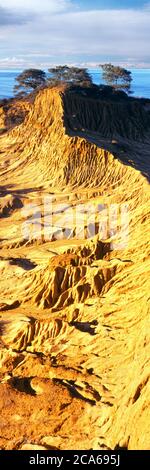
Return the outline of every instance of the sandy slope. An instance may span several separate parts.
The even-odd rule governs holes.
[[[149,434],[149,346],[150,274],[149,251],[149,187],[148,180],[150,172],[149,147],[149,113],[139,105],[126,108],[125,103],[115,104],[98,103],[79,97],[71,96],[63,90],[42,90],[30,106],[24,122],[0,136],[0,202],[1,224],[0,240],[1,244],[0,263],[1,377],[0,389],[1,423],[0,447],[6,449],[15,449],[36,447],[68,449],[105,449],[109,448],[148,449],[150,444]],[[119,210],[126,204],[129,218],[129,231],[127,243],[122,247],[118,245],[120,236],[110,227],[111,207],[117,203]],[[36,217],[35,231],[28,240],[24,227],[26,220],[30,215],[29,204],[35,207]],[[49,224],[49,214],[43,205],[46,197],[50,204],[50,196],[53,200],[53,216]],[[65,231],[62,235],[61,225],[62,210],[65,215]],[[105,227],[105,236],[98,230],[103,222]]]

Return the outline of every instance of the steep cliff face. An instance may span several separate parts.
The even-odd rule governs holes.
[[[127,163],[133,164],[134,167],[138,166],[139,156],[139,152],[143,152],[142,163],[140,157],[141,170],[146,173],[147,165],[148,140],[150,121],[148,111],[144,111],[144,107],[137,105],[137,110],[135,104],[132,105],[120,103],[100,103],[88,101],[79,96],[77,97],[71,96],[64,90],[60,90],[59,94],[57,90],[46,89],[38,94],[23,124],[11,131],[9,135],[9,141],[13,144],[11,148],[11,152],[17,152],[21,167],[25,165],[28,171],[28,166],[35,162],[39,181],[43,179],[53,186],[62,187],[67,184],[74,186],[86,185],[98,186],[102,183],[106,176],[107,169],[108,170],[110,183],[119,179],[119,175],[129,174],[128,168],[122,165],[104,150],[109,150],[115,154],[117,150],[120,159]],[[68,132],[71,130],[73,118],[77,120],[75,131],[74,129],[75,136],[69,137]],[[80,133],[80,127],[85,127],[82,136]],[[123,139],[119,145],[121,136],[126,139],[125,144]],[[118,141],[112,139],[118,136]]]
[[[23,448],[98,449],[118,448],[139,449],[149,449],[149,352],[149,276],[150,272],[149,255],[149,186],[148,181],[150,169],[149,150],[150,145],[149,110],[141,103],[98,102],[62,89],[46,89],[39,92],[34,102],[30,104],[25,121],[0,137],[0,174],[1,254],[0,261],[1,359],[0,392],[2,411],[3,434],[0,440],[1,448],[19,449]]]
[[[130,140],[130,139],[143,142],[149,136],[150,128],[150,109],[139,100],[133,99],[125,99],[127,100],[117,99],[114,101],[110,98],[105,99],[95,98],[87,98],[86,91],[78,93],[74,91],[68,90],[63,95],[63,99],[66,121],[68,128],[80,130],[84,129],[95,132],[107,139],[107,138],[111,139],[121,137]]]

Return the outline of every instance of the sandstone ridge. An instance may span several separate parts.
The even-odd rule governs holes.
[[[20,122],[6,118],[4,107],[0,114],[5,128],[0,137],[0,216],[1,220],[0,287],[0,361],[1,365],[0,380],[1,432],[0,449],[149,449],[149,375],[150,371],[148,360],[150,354],[149,321],[150,306],[149,287],[150,264],[149,259],[149,222],[150,126],[149,104],[138,100],[97,100],[84,94],[70,91],[64,88],[40,90],[32,102],[18,105],[22,111]],[[125,213],[126,217],[125,232],[120,231]],[[18,102],[13,102],[13,112],[17,116]],[[117,222],[114,223],[113,210],[117,211]],[[62,218],[65,225],[62,231]]]

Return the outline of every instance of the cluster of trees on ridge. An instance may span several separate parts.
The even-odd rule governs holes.
[[[18,96],[22,96],[27,93],[34,91],[40,88],[54,86],[62,84],[66,84],[75,86],[86,87],[90,87],[94,86],[92,78],[90,74],[86,68],[70,67],[66,65],[64,66],[57,66],[53,68],[48,69],[48,74],[42,70],[36,69],[26,69],[16,77],[16,83],[14,87],[14,92],[18,94]],[[131,93],[131,85],[132,79],[131,72],[119,66],[115,66],[109,63],[107,64],[101,64],[102,74],[103,81],[109,86],[116,90],[120,90],[124,91],[129,94]]]

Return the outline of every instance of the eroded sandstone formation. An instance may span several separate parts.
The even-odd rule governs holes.
[[[149,254],[149,217],[150,127],[149,108],[140,102],[97,102],[84,96],[69,93],[64,89],[48,89],[40,91],[30,106],[23,122],[10,129],[0,137],[0,207],[1,227],[0,242],[1,246],[0,263],[0,325],[1,337],[0,364],[1,449],[148,449],[150,444],[149,435],[149,372],[150,339],[149,318],[150,309],[149,280],[150,271]],[[112,207],[117,207],[119,212],[125,207],[129,225],[122,243],[119,216],[115,225],[111,225]],[[46,201],[52,204],[52,215],[48,212]],[[62,219],[65,215],[65,230],[62,230]]]

